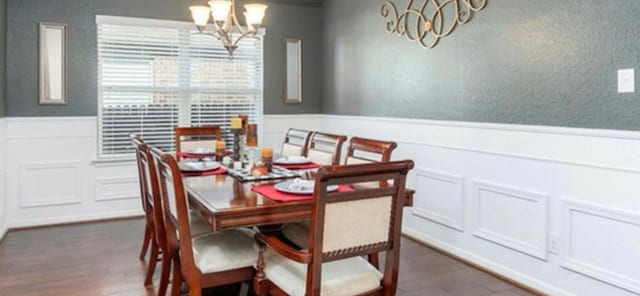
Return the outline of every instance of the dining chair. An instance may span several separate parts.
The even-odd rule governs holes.
[[[310,131],[292,128],[287,131],[282,147],[282,156],[306,156],[307,149],[312,132]]]
[[[390,141],[386,141],[356,137],[352,137],[349,141],[349,145],[347,149],[347,154],[344,163],[346,165],[371,163],[390,162],[393,150],[397,147],[397,143]],[[302,248],[306,248],[309,229],[309,223],[306,221],[287,223],[283,228],[283,235],[292,242]],[[358,186],[367,186],[371,187],[382,186],[386,186],[388,181],[384,180],[379,182],[374,182],[358,183]],[[370,255],[370,262],[376,266],[378,265],[378,260],[376,255]]]
[[[144,260],[145,257],[153,240],[154,231],[153,226],[153,210],[147,198],[146,190],[147,186],[146,184],[147,180],[144,176],[143,165],[139,156],[140,154],[139,149],[144,143],[141,137],[135,133],[131,133],[129,136],[132,144],[136,150],[136,160],[138,172],[139,186],[142,208],[145,215],[145,227],[142,246],[139,256],[139,260]],[[152,261],[153,257],[149,260]]]
[[[175,136],[176,153],[180,152],[192,150],[200,148],[209,148],[215,152],[216,141],[221,140],[221,129],[217,126],[203,126],[201,127],[178,127],[174,128]],[[178,154],[177,158],[179,161],[181,157]]]
[[[146,286],[151,285],[153,276],[158,259],[162,258],[161,276],[158,295],[165,295],[168,284],[168,279],[170,268],[169,262],[171,253],[167,247],[162,208],[156,168],[153,158],[150,152],[150,147],[137,136],[131,135],[132,142],[135,146],[141,184],[141,192],[143,192],[143,200],[145,208],[149,210],[149,214],[145,220],[148,229],[150,229],[148,242],[151,252],[144,282]],[[193,231],[197,235],[210,232],[211,227],[201,219],[191,218]]]
[[[190,223],[191,216],[180,171],[176,159],[171,155],[153,149],[153,155],[159,160],[158,168],[164,213],[165,231],[167,235],[167,243],[173,265],[172,295],[176,296],[180,295],[180,287],[183,280],[188,284],[190,296],[200,296],[202,288],[250,281],[254,273],[253,265],[257,257],[252,235],[239,230],[230,230],[196,236],[192,236],[192,229]]]
[[[314,132],[311,137],[306,156],[310,160],[321,165],[339,165],[343,142],[344,143],[348,137],[341,135],[337,135],[319,132]]]
[[[254,291],[257,296],[272,295],[316,296],[323,295],[396,295],[400,257],[401,229],[406,177],[414,165],[412,160],[394,162],[324,167],[320,168],[315,177],[315,186],[311,216],[311,231],[309,232],[307,249],[297,249],[290,245],[277,234],[259,233],[255,237],[259,245],[259,252],[254,281]],[[365,182],[369,182],[392,179],[393,185],[385,187],[330,191],[329,186]],[[385,251],[385,261],[384,270],[380,271],[361,256]]]

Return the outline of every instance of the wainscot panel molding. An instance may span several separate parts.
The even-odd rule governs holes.
[[[27,118],[7,118],[6,123],[6,151],[7,159],[5,169],[7,227],[14,228],[133,216],[142,215],[137,184],[131,181],[137,182],[137,173],[134,162],[122,162],[118,166],[98,167],[94,165],[97,154],[97,117],[29,117]]]
[[[79,179],[78,173],[81,161],[62,161],[40,162],[33,163],[29,162],[20,162],[19,167],[20,172],[19,177],[20,198],[19,203],[21,209],[40,207],[50,207],[60,205],[80,204],[82,201],[80,196],[81,184],[78,183]]]
[[[421,218],[427,219],[459,231],[464,232],[465,199],[464,192],[464,180],[463,176],[430,170],[422,168],[415,169],[416,183],[416,191],[415,202],[412,212],[413,215]]]
[[[561,265],[568,269],[636,293],[640,293],[640,251],[640,212],[629,212],[609,207],[583,202],[573,199],[563,199],[562,206],[564,224],[563,231],[563,237],[566,241],[562,244]]]
[[[500,185],[483,181],[473,180],[473,195],[472,206],[474,230],[473,235],[486,240],[543,260],[547,261],[547,226],[548,215],[547,211],[548,195],[523,189]]]
[[[291,127],[396,141],[400,145],[393,155],[394,159],[412,158],[416,163],[416,168],[409,177],[407,185],[418,190],[414,207],[405,210],[404,233],[494,271],[503,276],[550,295],[623,296],[637,295],[630,290],[571,270],[561,264],[569,236],[563,231],[569,222],[564,217],[560,196],[577,196],[583,202],[640,213],[640,205],[637,201],[640,191],[637,185],[640,175],[640,133],[631,131],[599,130],[408,119],[311,114],[290,116],[265,115],[265,142],[278,149],[287,128]],[[637,247],[637,234],[633,228],[615,219],[596,219],[605,226],[612,228],[617,239],[608,238],[609,242],[619,241]],[[607,251],[586,248],[596,253],[585,253],[583,244],[571,258],[590,262],[615,255]],[[615,261],[608,265],[600,264],[602,268],[638,280],[637,275]],[[637,254],[621,247],[615,247],[616,257],[627,258],[637,267]],[[593,222],[581,216],[579,221],[574,221],[574,229],[587,229]],[[479,234],[474,220],[479,214],[491,220],[482,220]],[[425,209],[438,211],[450,220],[424,213]],[[447,196],[451,197],[450,209],[457,208],[449,213],[443,208]],[[461,190],[463,205],[459,207],[457,196]],[[588,237],[583,235],[573,240],[579,242]],[[462,231],[456,228],[462,220]],[[455,186],[461,182],[462,189]]]
[[[132,176],[128,177],[115,177],[97,178],[95,182],[95,193],[96,201],[110,201],[126,199],[131,199],[140,200],[139,180],[137,176]]]
[[[461,257],[549,295],[622,296],[637,295],[638,273],[624,264],[638,265],[638,222],[640,187],[636,185],[640,176],[640,133],[628,132],[520,126],[312,114],[295,115],[265,115],[261,144],[279,149],[286,130],[291,127],[396,141],[400,145],[393,155],[394,159],[412,158],[417,168],[409,177],[408,186],[420,190],[416,195],[416,207],[405,210],[404,233]],[[103,166],[96,163],[96,117],[77,118],[6,118],[6,154],[5,171],[6,221],[9,228],[141,215],[142,211],[135,184],[136,168],[134,162],[118,162]],[[19,178],[22,164],[57,164],[76,162],[79,204],[20,208],[21,194]],[[470,227],[478,213],[493,216],[479,224],[485,229],[526,242],[532,242],[539,250],[532,255],[474,235]],[[576,204],[598,204],[598,211],[572,210],[570,215],[559,196],[579,197]],[[542,237],[557,241],[561,246],[559,256],[545,247]],[[581,242],[595,238],[612,243],[603,251],[596,242],[592,248]],[[604,212],[600,209],[625,209],[632,217]],[[421,210],[431,210],[445,218],[439,221],[435,215],[414,215]],[[612,255],[629,260],[601,262]],[[482,202],[491,201],[484,207],[475,207],[477,198]],[[64,192],[54,186],[43,191]],[[544,234],[540,231],[543,218],[546,222]],[[446,204],[446,196],[451,196],[451,204]],[[546,214],[541,213],[545,198]],[[519,214],[517,219],[507,210]],[[508,224],[508,228],[502,228],[501,223]],[[588,233],[595,226],[596,233]]]

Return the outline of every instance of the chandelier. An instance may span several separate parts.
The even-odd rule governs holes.
[[[216,37],[222,41],[230,56],[233,56],[234,51],[238,48],[239,41],[248,36],[255,36],[260,27],[268,5],[260,4],[244,4],[245,11],[244,12],[246,27],[241,26],[235,12],[235,0],[214,0],[208,2],[209,6],[201,5],[195,5],[189,7],[194,22],[199,32]],[[210,15],[212,16],[215,28],[215,32],[210,32],[206,31]],[[237,39],[233,40],[236,35]]]

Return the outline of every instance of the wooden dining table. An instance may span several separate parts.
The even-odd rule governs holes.
[[[201,218],[211,225],[213,231],[218,231],[242,227],[261,226],[265,227],[281,225],[285,223],[310,219],[313,198],[297,201],[288,201],[284,202],[271,200],[253,191],[252,187],[257,185],[280,182],[283,180],[276,180],[257,182],[241,182],[230,175],[214,175],[216,176],[188,177],[184,179],[184,184],[191,206]],[[405,206],[412,206],[414,190],[406,189]],[[313,172],[305,172],[302,177],[308,179],[313,179]]]

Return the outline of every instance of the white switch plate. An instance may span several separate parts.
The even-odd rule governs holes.
[[[622,69],[618,70],[618,93],[634,93],[635,91],[635,69]]]

